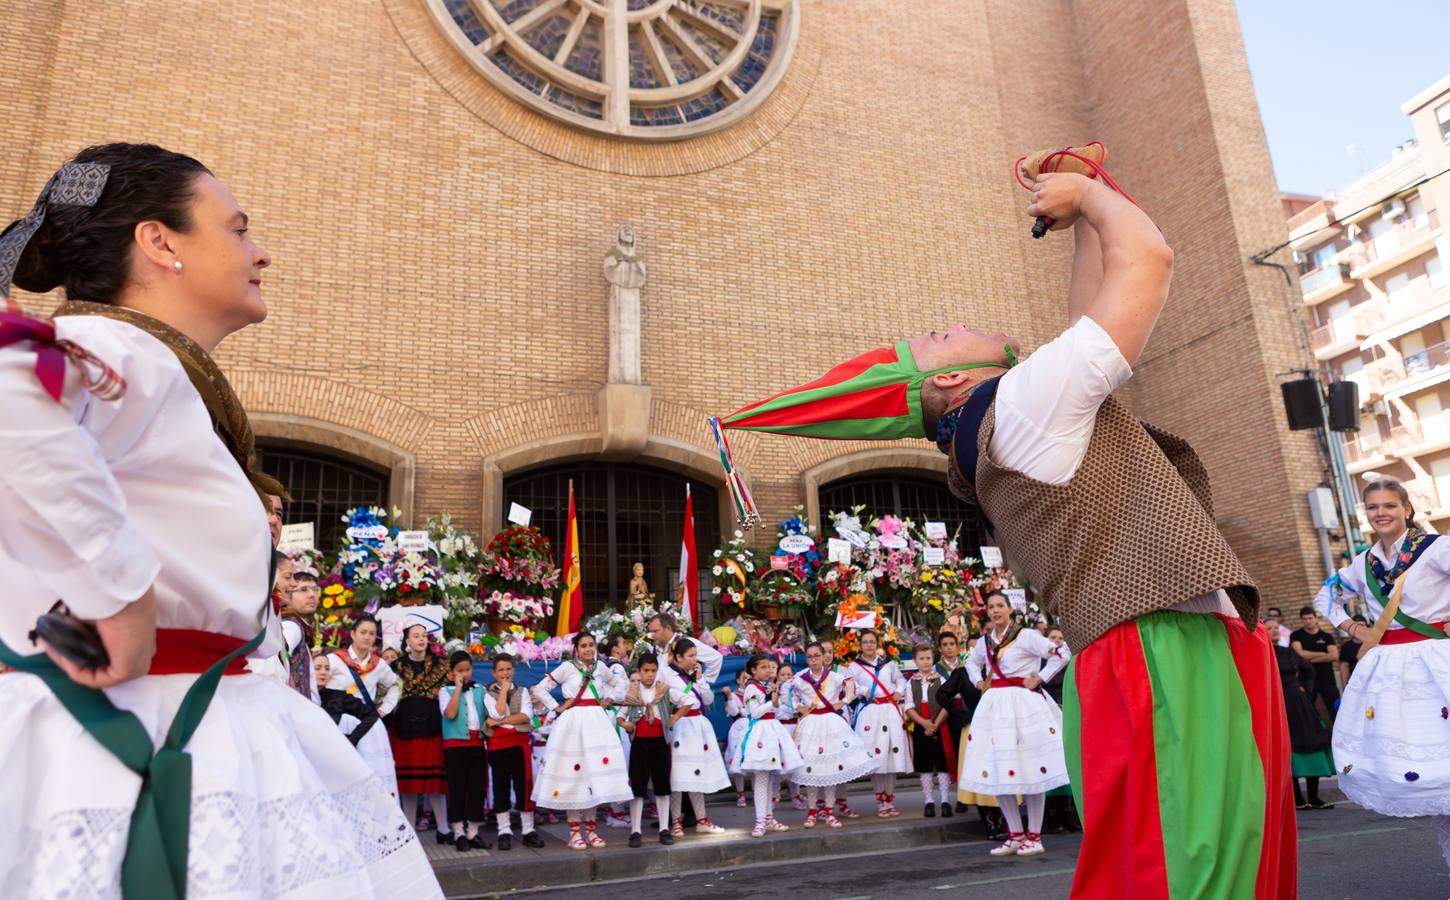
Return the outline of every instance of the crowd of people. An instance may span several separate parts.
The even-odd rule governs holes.
[[[570,848],[605,847],[598,823],[629,827],[629,846],[642,846],[646,813],[661,842],[724,831],[709,817],[706,796],[734,788],[736,806],[754,805],[753,838],[790,830],[776,804],[790,804],[803,828],[836,828],[859,815],[848,802],[846,785],[869,777],[878,818],[897,818],[897,776],[917,775],[927,818],[949,819],[974,805],[989,834],[1004,841],[993,854],[1041,854],[1045,800],[1050,791],[1060,798],[1059,830],[1075,827],[1061,736],[1061,675],[1071,655],[1058,629],[1024,627],[1003,593],[987,596],[989,627],[963,647],[956,632],[942,630],[935,645],[915,646],[905,667],[884,652],[878,632],[862,630],[855,659],[837,659],[831,640],[807,644],[800,672],[770,654],[753,656],[740,669],[735,686],[717,686],[724,658],[710,645],[683,635],[668,613],[649,620],[649,644],[639,649],[624,635],[575,634],[572,655],[529,689],[515,683],[517,661],[503,653],[490,656],[491,683],[475,683],[475,659],[463,650],[446,657],[425,623],[404,621],[398,647],[381,647],[378,621],[368,614],[355,619],[346,648],[311,651],[318,600],[317,574],[306,559],[279,556],[275,604],[283,622],[284,647],[275,657],[251,660],[251,670],[281,680],[327,712],[416,826],[462,852],[493,847],[483,832],[495,832],[498,850],[512,849],[515,823],[523,846],[543,846],[536,824],[560,817],[568,822]],[[707,714],[719,696],[732,723],[720,741]]]

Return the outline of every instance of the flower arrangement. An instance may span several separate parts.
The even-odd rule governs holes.
[[[346,581],[354,585],[367,580],[385,564],[384,545],[390,537],[391,531],[383,521],[389,517],[386,509],[371,506],[349,508],[341,518],[346,542],[338,556],[338,565]]]
[[[912,536],[913,522],[889,515],[872,520],[870,537],[866,549],[866,571],[873,584],[877,596],[885,602],[903,604],[908,601],[918,577],[920,545]]]
[[[305,549],[289,555],[293,568],[294,574],[309,574],[315,579],[321,579],[323,572],[327,570],[324,554],[316,549]]]
[[[769,620],[800,617],[813,608],[813,597],[806,582],[790,569],[766,569],[759,577],[750,592],[752,610]]]
[[[713,553],[712,573],[714,581],[711,591],[714,599],[717,616],[723,620],[745,611],[748,592],[748,584],[756,570],[756,558],[754,553],[747,545],[742,531],[736,530],[731,539]]]
[[[554,563],[551,544],[537,527],[512,526],[495,535],[480,556],[481,603],[485,615],[494,629],[505,623],[536,627],[554,613],[554,604],[549,592],[559,585],[560,570]]]
[[[816,529],[803,518],[803,506],[796,505],[793,516],[779,523],[776,536],[779,553],[786,558],[788,570],[802,586],[813,582],[816,571],[823,561],[825,556],[819,551],[819,539],[815,534]]]
[[[385,565],[372,573],[372,582],[377,588],[380,605],[389,606],[393,605],[414,606],[440,602],[444,599],[441,585],[442,571],[431,558],[431,554],[414,551],[404,551],[394,548]],[[391,539],[384,543],[383,553],[391,544]]]
[[[851,594],[838,608],[838,621],[848,622],[861,613],[876,612],[876,623],[873,629],[879,636],[882,650],[889,658],[900,661],[903,649],[901,637],[895,625],[888,620],[881,605],[864,594]],[[854,658],[860,651],[859,629],[852,627],[839,627],[834,642],[834,652],[837,659],[847,661]]]
[[[482,551],[472,534],[455,528],[448,513],[428,519],[427,526],[430,540],[437,549],[438,565],[441,570],[439,585],[443,595],[445,610],[444,633],[446,637],[460,639],[467,637],[476,623],[482,621],[485,615],[483,605],[478,595],[479,573]]]
[[[347,584],[340,573],[332,573],[319,582],[321,595],[318,611],[318,627],[316,631],[315,644],[317,648],[340,648],[344,646],[353,622],[363,609],[356,593]]]
[[[936,630],[945,624],[948,616],[968,606],[969,589],[962,569],[951,566],[922,567],[911,598],[913,611],[919,623],[929,629]]]

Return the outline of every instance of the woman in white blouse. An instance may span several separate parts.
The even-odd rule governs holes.
[[[111,144],[86,149],[52,178],[32,212],[0,235],[0,294],[8,295],[11,281],[37,293],[64,286],[67,300],[51,322],[9,313],[0,335],[0,562],[0,657],[20,672],[0,678],[0,843],[5,849],[6,894],[16,896],[380,896],[439,897],[437,881],[401,811],[323,711],[275,679],[246,672],[242,657],[269,658],[282,650],[281,629],[271,611],[268,566],[273,552],[262,494],[282,490],[257,470],[247,416],[210,353],[226,336],[266,317],[260,282],[271,258],[250,236],[247,217],[224,185],[196,160],[151,145]],[[60,598],[77,619],[95,624],[95,656],[79,641],[39,646],[28,634]],[[186,817],[159,821],[158,805]]]
[[[327,688],[356,696],[384,718],[397,706],[401,688],[396,674],[377,652],[378,622],[373,616],[364,614],[353,623],[350,647],[332,653]],[[398,791],[392,750],[385,728],[372,728],[357,745],[357,749],[392,796],[397,796]],[[351,722],[341,726],[346,734]]]
[[[1063,744],[1061,711],[1041,686],[1069,662],[1070,652],[1064,644],[1061,648],[1032,628],[1023,628],[1013,620],[1011,602],[999,591],[987,595],[988,629],[964,662],[969,676],[983,694],[971,722],[959,772],[960,789],[996,795],[1009,829],[1008,841],[990,852],[994,855],[1035,855],[1044,852],[1040,835],[1047,791],[1068,783]],[[1024,796],[1029,817],[1025,832],[1018,806],[1018,795]]]
[[[1450,640],[1445,639],[1450,623],[1450,538],[1426,533],[1413,525],[1414,510],[1404,486],[1388,479],[1368,483],[1362,494],[1366,516],[1374,532],[1375,542],[1329,580],[1314,599],[1317,611],[1366,647],[1345,688],[1333,730],[1333,753],[1340,788],[1354,802],[1387,816],[1434,816],[1442,851],[1450,867]],[[1349,603],[1357,598],[1375,626],[1352,621]]]

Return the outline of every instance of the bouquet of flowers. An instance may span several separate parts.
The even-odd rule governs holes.
[[[736,530],[730,540],[723,546],[713,552],[712,574],[714,583],[711,590],[715,603],[717,615],[720,619],[727,619],[744,611],[746,607],[747,586],[756,569],[755,553],[745,543],[743,532]]]
[[[531,633],[521,625],[511,625],[492,648],[493,655],[505,653],[526,664],[535,661],[560,661],[572,652],[572,641],[567,638],[551,636],[541,630]]]
[[[801,586],[812,583],[817,569],[826,558],[819,550],[819,540],[815,534],[815,527],[803,519],[803,507],[796,505],[793,516],[779,523],[776,536],[779,552],[787,560],[787,569]]]
[[[750,593],[752,610],[769,620],[800,617],[813,608],[813,597],[806,582],[789,569],[767,569],[760,575]]]
[[[441,602],[443,598],[441,585],[442,571],[431,558],[431,553],[394,549],[386,564],[372,573],[372,581],[377,588],[380,605],[389,606],[393,605],[414,606]],[[387,541],[385,548],[392,542]]]
[[[385,546],[390,540],[392,531],[383,521],[388,518],[388,511],[380,507],[357,507],[348,509],[340,519],[345,526],[344,534],[346,542],[338,557],[338,565],[345,580],[353,585],[370,580],[373,573],[382,567],[395,548]]]
[[[637,641],[641,633],[641,628],[636,623],[632,615],[627,615],[612,608],[607,608],[583,621],[583,629],[591,633],[601,642],[616,635],[622,635],[632,641]]]
[[[918,622],[929,629],[936,630],[945,624],[948,616],[968,607],[969,588],[962,569],[952,566],[944,565],[922,568],[916,585],[912,593],[912,605]]]
[[[315,579],[321,579],[323,572],[327,570],[324,554],[316,549],[305,549],[289,555],[293,568],[294,574],[309,574]]]
[[[852,594],[839,606],[837,621],[843,623],[837,630],[834,646],[835,658],[844,661],[852,660],[860,651],[859,628],[846,626],[863,613],[874,612],[876,621],[873,629],[879,636],[882,650],[890,659],[900,660],[903,650],[901,637],[896,628],[887,618],[883,607],[864,594]]]
[[[437,549],[438,565],[441,570],[439,585],[443,595],[446,614],[443,633],[450,638],[466,638],[475,623],[484,619],[484,610],[478,594],[479,570],[482,553],[472,533],[454,528],[449,513],[429,519],[427,525],[430,540]]]
[[[484,613],[495,627],[501,623],[518,624],[527,627],[535,627],[554,613],[554,604],[549,593],[559,585],[560,570],[554,563],[550,542],[537,527],[513,526],[496,534],[480,557],[480,572],[482,587],[480,594]]]
[[[347,584],[340,573],[332,573],[320,582],[321,596],[318,612],[318,627],[316,633],[316,646],[320,648],[340,648],[344,646],[354,620],[362,612],[363,606],[355,592]]]
[[[889,515],[871,521],[872,534],[866,548],[866,571],[874,586],[876,595],[884,601],[901,604],[909,599],[918,577],[920,545],[911,535],[913,522]]]

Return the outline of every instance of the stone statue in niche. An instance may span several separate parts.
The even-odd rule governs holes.
[[[635,562],[632,568],[632,578],[629,584],[627,593],[629,606],[652,605],[654,600],[654,594],[650,593],[648,585],[644,576],[645,568],[642,562]]]
[[[615,245],[603,259],[603,275],[610,285],[609,318],[609,351],[608,382],[614,384],[641,384],[640,346],[641,342],[640,290],[647,278],[647,269],[637,248],[634,227],[627,222],[618,227]]]

